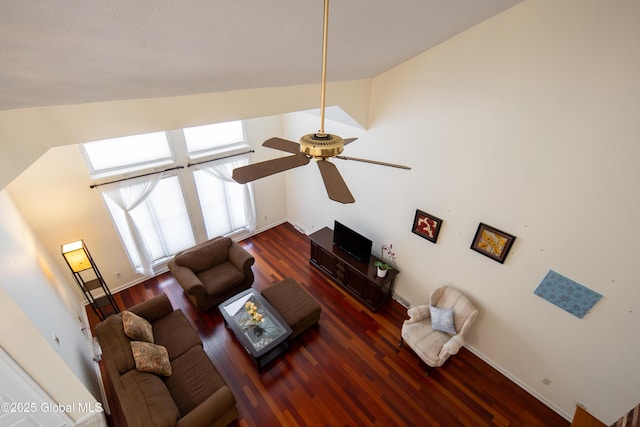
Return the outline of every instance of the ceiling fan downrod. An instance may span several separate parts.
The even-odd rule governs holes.
[[[329,6],[329,0],[324,0],[324,8],[323,31],[323,38],[322,61],[321,84],[320,114],[320,129],[316,135],[321,138],[326,136],[324,128],[325,111],[326,89],[326,73],[328,42],[328,28]]]
[[[320,128],[317,133],[305,135],[300,139],[300,151],[305,154],[318,159],[324,159],[336,156],[342,152],[344,148],[344,142],[342,138],[336,135],[326,133],[324,128],[326,96],[326,76],[328,43],[328,28],[329,6],[329,0],[324,0],[323,40],[322,59],[321,87],[320,110]]]

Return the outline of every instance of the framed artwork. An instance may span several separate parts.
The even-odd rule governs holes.
[[[442,220],[423,211],[417,209],[413,223],[412,232],[434,243],[436,243],[442,224]]]
[[[480,253],[492,259],[503,264],[507,256],[516,237],[483,223],[480,223],[477,230],[472,243],[471,249]]]

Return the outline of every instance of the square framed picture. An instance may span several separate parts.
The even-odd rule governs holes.
[[[442,220],[423,211],[417,209],[413,223],[412,232],[434,243],[436,243],[442,224]]]
[[[480,223],[477,230],[472,243],[471,249],[480,253],[498,262],[503,263],[507,256],[516,237],[507,233],[483,223]]]

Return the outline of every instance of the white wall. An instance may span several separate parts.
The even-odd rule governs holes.
[[[111,222],[110,217],[97,191],[89,188],[91,181],[78,147],[74,145],[51,148],[10,184],[7,189],[19,211],[47,250],[58,267],[63,272],[68,289],[76,294],[78,301],[83,302],[84,298],[61,254],[61,245],[67,243],[83,239],[90,251],[100,271],[110,287],[141,279],[130,265],[126,254],[122,251],[119,237]],[[116,277],[115,272],[121,272],[121,278]],[[74,309],[80,310],[79,302]]]
[[[468,345],[570,419],[577,402],[608,424],[640,402],[640,371],[636,366],[640,343],[636,338],[640,303],[638,251],[640,202],[634,191],[639,183],[640,133],[640,25],[640,3],[630,0],[613,2],[529,0],[372,80],[370,128],[366,131],[334,124],[327,129],[344,137],[357,136],[361,139],[348,146],[345,154],[407,164],[414,168],[409,172],[335,160],[356,198],[356,204],[344,206],[325,199],[319,174],[313,167],[288,174],[288,216],[310,232],[338,218],[374,240],[374,249],[383,243],[394,243],[400,271],[396,292],[414,304],[426,303],[429,291],[442,284],[452,284],[467,293],[482,311]],[[603,299],[581,320],[532,294],[550,268],[604,295]],[[518,236],[504,266],[468,249],[479,222],[485,222]],[[424,210],[445,220],[436,245],[409,232],[416,209]],[[306,133],[317,125],[301,115],[288,122],[290,134]]]
[[[1,191],[0,196],[0,282],[0,344],[21,366],[57,403],[68,404],[76,403],[76,410],[69,415],[76,422],[88,415],[78,412],[79,403],[86,403],[93,407],[100,395],[91,346],[90,338],[81,331],[82,323],[76,317],[77,311],[70,310],[60,295],[68,295],[70,299],[74,299],[58,281],[60,274],[49,256],[18,212],[6,191]],[[72,305],[79,311],[81,305],[76,300]]]
[[[263,230],[286,220],[286,194],[284,186],[285,178],[284,174],[278,174],[253,182],[254,193],[256,200],[257,232]],[[281,136],[283,131],[281,115],[245,120],[248,140],[255,153],[250,156],[252,163],[286,155],[286,153],[261,147],[263,141],[274,136]]]

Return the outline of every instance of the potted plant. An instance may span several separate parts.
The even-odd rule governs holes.
[[[377,273],[378,277],[386,277],[387,271],[394,268],[393,265],[385,262],[384,259],[385,253],[389,257],[391,262],[395,263],[396,258],[395,254],[392,250],[392,244],[387,245],[383,244],[381,247],[381,261],[374,262],[374,264],[377,268]]]

